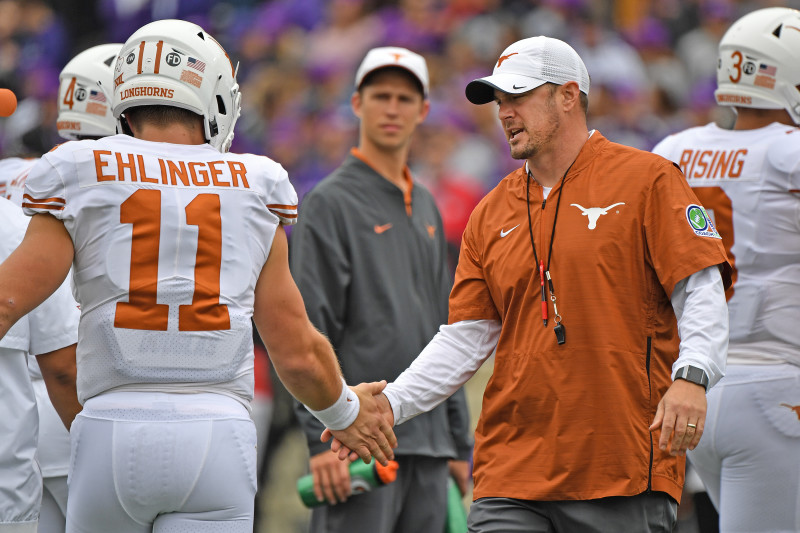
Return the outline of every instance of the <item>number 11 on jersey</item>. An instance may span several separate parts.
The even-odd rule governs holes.
[[[157,303],[159,254],[161,222],[161,191],[154,189],[139,189],[121,204],[120,223],[133,225],[128,302],[117,302],[114,326],[119,328],[160,331],[166,331],[168,326],[169,305]],[[191,304],[179,306],[179,331],[205,331],[230,329],[230,320],[227,306],[219,303],[222,236],[220,209],[220,199],[218,194],[199,194],[185,207],[187,224],[198,226],[198,240],[194,272],[194,290]]]

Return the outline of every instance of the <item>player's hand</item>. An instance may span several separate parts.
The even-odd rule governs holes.
[[[339,459],[336,453],[327,450],[311,457],[309,462],[313,483],[313,491],[318,501],[326,501],[331,505],[346,501],[351,494],[349,463]]]
[[[682,379],[677,379],[671,385],[659,403],[653,423],[650,427],[650,431],[654,431],[661,427],[661,434],[659,440],[659,449],[669,451],[672,456],[685,455],[687,449],[692,450],[697,446],[703,433],[707,405],[705,388],[701,386]],[[692,428],[689,424],[696,426]]]
[[[460,460],[449,460],[448,465],[450,474],[456,483],[463,498],[467,491],[469,480],[469,462]]]
[[[326,442],[334,438],[331,447],[332,451],[337,452],[339,459],[344,460],[349,458],[351,462],[359,457],[366,463],[370,463],[372,457],[385,466],[394,456],[392,449],[398,445],[393,430],[393,416],[387,417],[385,412],[387,407],[391,414],[391,409],[386,398],[381,393],[386,385],[386,380],[381,382],[363,383],[351,388],[358,396],[360,404],[359,414],[353,424],[343,430],[334,430],[326,429],[321,436],[321,441]]]
[[[382,390],[373,396],[377,404],[388,424],[393,428],[394,422],[394,414],[387,397],[383,394]],[[351,462],[358,460],[360,456],[342,443],[339,439],[333,438],[331,441],[331,451],[338,453],[339,458],[343,460],[346,458]],[[322,433],[322,441],[330,440],[333,435],[331,431],[327,429]],[[370,385],[362,382],[358,387]]]

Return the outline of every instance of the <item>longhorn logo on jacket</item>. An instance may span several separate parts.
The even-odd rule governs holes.
[[[576,207],[581,210],[583,215],[588,217],[588,229],[593,230],[596,228],[598,219],[602,215],[606,215],[611,208],[626,204],[623,202],[616,203],[604,208],[599,207],[585,208],[583,206],[574,203],[569,205]]]

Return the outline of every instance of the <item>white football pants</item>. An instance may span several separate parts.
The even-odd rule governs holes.
[[[80,415],[74,421],[71,432],[72,444],[66,533],[207,533],[211,532],[252,533],[256,479],[256,429],[243,406],[243,417],[194,420],[127,421],[96,418]]]
[[[708,409],[704,433],[697,448],[688,454],[720,515],[720,533],[795,533],[800,531],[800,367],[789,364],[770,365],[728,365],[725,376],[708,394]]]

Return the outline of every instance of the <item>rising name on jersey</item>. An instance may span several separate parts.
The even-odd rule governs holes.
[[[684,149],[681,153],[678,163],[685,173],[686,179],[701,178],[713,179],[718,178],[740,178],[745,160],[748,153],[748,149],[739,149],[727,150],[721,149],[713,150],[703,149],[699,150],[691,149]]]

